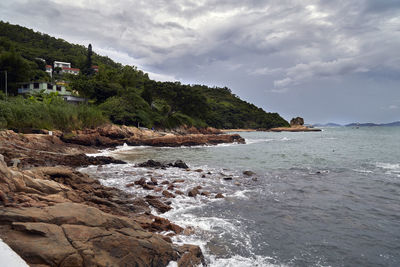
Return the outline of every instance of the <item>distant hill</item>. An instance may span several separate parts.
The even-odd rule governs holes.
[[[400,121],[395,121],[397,122],[387,123],[378,124],[376,123],[351,123],[344,126],[348,127],[368,127],[385,126],[400,126]]]
[[[313,126],[318,127],[339,127],[344,126],[336,123],[330,123],[322,124],[316,123],[318,124],[313,124]]]
[[[88,69],[88,65],[99,65],[99,70],[98,74],[88,73],[61,78],[69,80],[68,89],[90,99],[90,103],[100,108],[110,121],[117,124],[162,128],[173,128],[183,125],[202,127],[210,126],[217,128],[267,128],[289,126],[288,122],[277,113],[267,112],[260,108],[239,98],[228,88],[210,87],[202,85],[185,85],[178,82],[158,82],[150,79],[147,74],[133,66],[125,66],[115,62],[109,58],[94,53],[90,60],[87,48],[81,45],[71,44],[64,40],[20,26],[0,21],[0,70],[7,70],[8,76],[8,94],[16,95],[19,82],[36,81],[51,81],[50,77],[45,71],[45,64],[51,65],[55,61],[71,62],[73,68]],[[4,75],[0,75],[0,99],[4,86]]]

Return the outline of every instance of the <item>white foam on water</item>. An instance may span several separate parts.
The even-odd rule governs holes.
[[[281,141],[290,141],[291,139],[287,137],[284,137],[279,140]]]
[[[148,191],[137,185],[126,188],[126,184],[136,181],[143,177],[147,180],[154,176],[158,181],[159,186],[163,186],[163,190],[167,189],[168,185],[161,185],[162,181],[168,180],[170,183],[175,180],[184,179],[184,183],[173,183],[181,191],[186,195],[178,195],[174,198],[170,198],[173,209],[160,215],[155,209],[151,209],[153,214],[166,218],[182,227],[193,229],[194,233],[190,235],[176,235],[172,239],[175,244],[189,244],[198,245],[202,250],[208,263],[212,266],[277,266],[270,263],[270,258],[254,255],[252,251],[251,235],[242,229],[244,222],[239,219],[228,219],[219,217],[202,215],[200,210],[211,203],[221,201],[230,201],[234,199],[246,199],[253,190],[235,185],[235,181],[242,183],[244,179],[252,181],[243,177],[239,172],[223,169],[217,169],[204,166],[192,167],[192,171],[176,168],[157,169],[136,167],[132,162],[125,165],[111,164],[100,167],[93,165],[80,170],[96,176],[103,185],[115,187],[133,194],[138,197],[143,197],[149,194],[161,197],[162,192]],[[233,246],[248,251],[251,257],[247,258],[237,255],[228,248],[223,255],[213,255],[208,246],[211,240],[224,243],[229,242]],[[188,191],[198,185],[202,186],[201,191],[207,191],[211,193],[210,197],[198,195],[194,197],[187,196]],[[214,199],[216,192],[225,194],[225,199]],[[170,262],[168,266],[176,266],[177,262]],[[224,180],[223,177],[232,177],[232,180]],[[193,171],[198,168],[203,172]],[[175,190],[170,190],[173,194]],[[206,177],[202,178],[205,173]]]
[[[386,174],[390,174],[388,175],[395,174],[399,174],[400,172],[400,163],[392,163],[378,162],[374,165],[376,165],[376,167],[386,170]]]
[[[279,267],[277,266],[283,267],[287,265],[275,264],[274,264],[270,262],[274,259],[270,257],[256,256],[252,258],[246,258],[239,255],[236,255],[229,258],[219,258],[211,257],[211,261],[209,265],[211,267],[265,267]]]
[[[175,261],[170,261],[168,265],[166,266],[169,267],[178,267],[178,263]]]
[[[395,170],[400,170],[400,163],[390,163],[378,162],[377,161],[376,166],[383,169],[393,170],[397,171]]]
[[[268,142],[275,141],[275,139],[270,139],[266,138],[268,139],[245,139],[247,145],[248,144],[252,144],[259,143]]]
[[[353,171],[361,173],[372,173],[374,172],[370,170],[358,169],[353,169]]]

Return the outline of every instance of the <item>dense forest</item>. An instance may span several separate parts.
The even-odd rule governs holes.
[[[0,88],[4,93],[4,69],[8,75],[8,91],[10,95],[17,95],[18,82],[37,81],[50,81],[58,76],[51,78],[45,71],[45,64],[51,65],[55,61],[71,62],[72,66],[81,69],[80,75],[67,75],[63,77],[57,77],[69,81],[67,89],[78,95],[90,99],[88,107],[80,107],[79,110],[90,110],[90,123],[86,123],[81,119],[82,113],[71,113],[73,109],[69,108],[69,104],[57,105],[70,110],[64,114],[64,125],[73,119],[74,123],[70,128],[95,127],[94,116],[98,116],[98,121],[102,123],[106,120],[119,124],[160,128],[174,128],[181,125],[186,125],[200,127],[210,126],[218,128],[267,128],[283,126],[288,126],[287,122],[276,113],[268,113],[252,104],[245,102],[233,94],[229,88],[210,87],[202,85],[185,85],[178,82],[158,82],[150,79],[147,74],[133,66],[125,66],[115,62],[109,58],[96,54],[86,47],[69,43],[63,40],[19,26],[0,21]],[[25,122],[24,111],[32,112],[32,105],[44,105],[48,108],[55,102],[54,97],[32,96],[28,99],[20,97],[10,97],[7,104],[4,94],[0,94],[0,127],[6,128],[13,124],[11,120],[19,118]],[[43,118],[41,124],[31,123],[30,127],[59,128],[58,123],[43,123]],[[100,70],[96,73],[90,71],[90,65],[98,65]],[[51,99],[43,104],[40,99]],[[56,121],[56,117],[47,119]],[[15,109],[19,104],[19,110]],[[34,114],[31,119],[35,120]]]

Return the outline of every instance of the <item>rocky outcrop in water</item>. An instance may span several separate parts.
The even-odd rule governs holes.
[[[143,207],[147,207],[146,203],[133,199],[133,196],[116,189],[103,186],[96,180],[86,175],[64,167],[41,167],[23,171],[13,168],[9,168],[0,155],[0,237],[28,263],[32,266],[165,266],[171,261],[178,261],[179,266],[193,266],[204,261],[201,251],[195,246],[177,246],[170,243],[170,239],[157,233],[166,229],[179,232],[183,229],[167,220],[141,213]]]
[[[143,130],[133,127],[110,125],[108,125],[100,128],[78,131],[74,131],[70,133],[65,133],[60,136],[60,138],[63,142],[87,146],[110,147],[114,147],[125,143],[129,145],[136,146],[146,145],[147,146],[166,146],[171,147],[205,145],[213,145],[223,143],[231,143],[235,142],[244,144],[245,140],[236,134],[233,135],[223,134],[218,130],[211,128],[200,129],[190,128],[170,133],[166,132],[159,132],[148,130]]]

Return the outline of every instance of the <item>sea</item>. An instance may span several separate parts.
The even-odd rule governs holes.
[[[400,267],[400,127],[335,127],[323,128],[321,132],[278,133],[266,132],[244,132],[238,133],[246,140],[246,144],[224,144],[213,146],[166,148],[121,146],[114,150],[105,150],[100,154],[113,156],[129,163],[124,165],[89,166],[81,170],[99,179],[102,184],[119,188],[138,196],[144,196],[150,193],[138,187],[128,187],[124,186],[142,177],[154,177],[161,181],[166,180],[185,179],[178,189],[185,192],[198,185],[202,186],[201,191],[209,191],[212,196],[179,196],[171,199],[173,210],[159,215],[183,227],[192,229],[193,234],[173,236],[173,241],[178,244],[195,244],[201,247],[208,266],[361,266],[366,267],[389,266]],[[138,168],[136,164],[150,159],[171,162],[180,159],[187,163],[190,170],[175,168],[158,169]],[[226,198],[214,199],[216,193],[222,193]],[[254,172],[252,176],[243,175],[244,170]],[[177,266],[172,261],[168,266]]]

